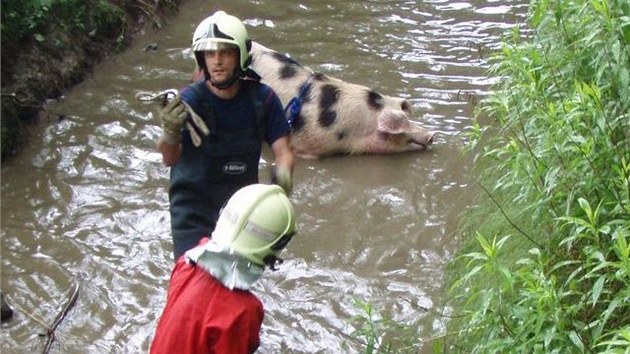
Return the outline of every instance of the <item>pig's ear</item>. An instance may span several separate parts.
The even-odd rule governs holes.
[[[407,115],[403,111],[395,110],[384,110],[379,115],[377,119],[377,129],[379,132],[391,134],[401,134],[405,133],[409,131],[410,123]]]
[[[394,101],[394,107],[398,106],[403,111],[410,116],[413,114],[411,106],[407,100],[402,98],[395,98]]]

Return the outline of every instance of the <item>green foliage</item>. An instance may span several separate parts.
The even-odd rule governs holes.
[[[4,44],[20,47],[32,38],[37,42],[55,41],[56,39],[47,38],[47,33],[51,26],[59,26],[63,32],[85,34],[87,38],[98,39],[108,39],[113,38],[121,43],[125,38],[125,30],[130,20],[129,16],[136,14],[144,14],[158,27],[162,27],[162,19],[157,13],[158,9],[165,8],[176,9],[178,0],[158,0],[150,2],[143,0],[30,0],[18,1],[2,0],[2,8],[1,15],[2,19],[1,34]]]
[[[417,353],[418,340],[413,326],[400,324],[393,320],[376,313],[373,307],[370,303],[360,299],[355,299],[355,307],[362,311],[360,314],[353,317],[351,321],[355,324],[356,330],[352,332],[351,336],[354,340],[359,342],[364,349],[364,354],[391,353]]]
[[[14,1],[2,0],[2,38],[17,42],[23,41],[32,35],[35,40],[42,42],[46,40],[45,31],[52,21],[61,26],[67,31],[85,31],[91,36],[108,34],[103,32],[122,27],[125,20],[125,13],[111,1],[103,0],[36,0]]]
[[[137,25],[143,22],[142,18],[148,18],[155,26],[162,27],[162,18],[157,14],[168,8],[177,10],[177,0],[1,0],[2,76],[2,90],[1,151],[0,158],[5,159],[26,142],[28,134],[23,128],[34,121],[39,107],[45,99],[53,97],[83,78],[97,59],[120,50],[128,44]],[[46,68],[46,72],[40,72],[41,68]],[[38,53],[46,53],[45,57]],[[65,61],[69,57],[74,59]]]
[[[531,32],[514,31],[495,58],[491,73],[502,78],[493,95],[481,105],[478,115],[494,120],[494,131],[477,123],[468,135],[476,163],[482,166],[480,184],[488,199],[479,201],[480,207],[465,217],[486,215],[484,222],[494,226],[471,223],[463,226],[464,234],[475,235],[476,242],[465,245],[466,252],[454,262],[453,269],[460,274],[452,281],[452,303],[466,316],[449,324],[463,334],[455,342],[444,344],[452,351],[480,353],[493,352],[574,353],[597,352],[628,353],[630,339],[630,49],[630,3],[626,0],[593,0],[587,1],[533,0],[529,16]]]
[[[13,38],[17,41],[22,40],[26,35],[31,33],[37,29],[45,20],[53,0],[36,0],[16,1],[2,0],[2,18],[1,35],[3,39]]]

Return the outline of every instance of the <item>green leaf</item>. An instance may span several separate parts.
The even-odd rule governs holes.
[[[592,307],[595,307],[602,292],[603,288],[606,278],[602,275],[595,283],[593,287],[592,296]]]
[[[46,40],[44,36],[38,33],[36,33],[35,35],[34,33],[34,38],[39,42],[44,42]]]
[[[621,68],[620,69],[619,75],[620,85],[621,87],[626,88],[630,86],[630,73],[628,69],[629,68],[623,67]]]
[[[608,11],[607,4],[605,1],[599,0],[592,0],[591,3],[592,7],[598,12],[604,16],[608,17]]]
[[[584,345],[582,341],[579,337],[577,333],[575,331],[571,331],[570,333],[569,331],[569,337],[571,341],[579,350],[582,354],[584,351]]]
[[[579,198],[578,201],[582,210],[584,210],[587,215],[592,215],[592,210],[589,203],[586,199],[582,198]]]
[[[445,340],[441,339],[434,342],[432,347],[432,351],[434,354],[438,354],[446,352],[445,351],[444,345],[444,341]]]

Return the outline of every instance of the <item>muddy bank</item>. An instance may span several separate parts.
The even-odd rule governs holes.
[[[157,30],[163,27],[169,18],[175,14],[181,0],[161,0],[150,2],[136,0],[132,1],[118,0],[57,0],[45,9],[28,1],[2,5],[1,112],[1,155],[2,161],[16,154],[21,146],[28,143],[28,129],[40,121],[39,112],[47,100],[57,98],[67,89],[85,79],[90,73],[94,65],[110,56],[123,50],[132,42],[134,37],[144,31]],[[64,117],[51,117],[58,120]]]

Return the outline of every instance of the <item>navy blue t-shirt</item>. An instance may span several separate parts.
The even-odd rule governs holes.
[[[215,95],[200,81],[191,85],[198,85],[203,88],[202,92],[206,95],[202,98],[216,109],[218,127],[233,130],[243,129],[251,123],[250,119],[253,115],[252,106],[248,104],[243,104],[244,101],[251,101],[251,95],[243,85],[240,91],[234,98],[227,100],[221,99]],[[280,100],[274,91],[268,86],[261,83],[248,82],[247,85],[257,85],[257,99],[264,105],[265,115],[264,119],[265,125],[265,135],[264,140],[270,145],[279,138],[288,135],[291,129],[285,117],[283,108]],[[200,101],[195,96],[194,92],[189,85],[181,91],[181,98],[196,112],[202,112],[202,107]],[[183,134],[183,139],[190,139],[188,132],[184,129]]]
[[[233,193],[244,186],[258,182],[258,164],[261,153],[261,139],[271,145],[278,139],[290,133],[290,127],[287,121],[279,98],[271,88],[261,83],[242,81],[240,90],[234,98],[227,100],[222,99],[213,94],[203,82],[192,83],[181,91],[182,98],[206,123],[211,130],[210,136],[204,137],[201,146],[194,147],[188,129],[182,129],[182,142],[183,150],[180,160],[171,167],[171,183],[169,191],[171,222],[175,260],[189,249],[197,245],[200,239],[213,231],[221,208]],[[256,109],[263,109],[263,114],[256,115]]]

